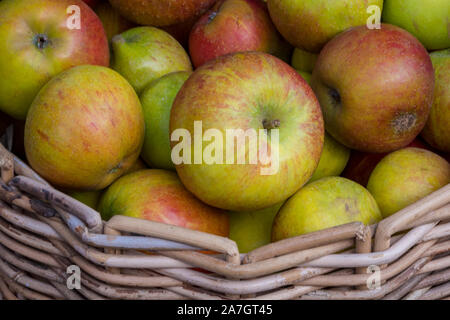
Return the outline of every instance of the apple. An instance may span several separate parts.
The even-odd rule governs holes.
[[[223,209],[235,211],[253,211],[269,207],[285,200],[309,180],[318,164],[323,145],[324,134],[323,121],[319,104],[312,90],[297,72],[283,61],[269,54],[260,52],[244,52],[222,56],[201,66],[187,80],[177,95],[172,107],[170,122],[172,157],[181,180],[188,190],[205,203]]]
[[[69,190],[61,190],[65,193],[71,197],[83,203],[96,210],[98,206],[100,198],[104,190],[87,191]],[[142,160],[138,158],[137,160],[123,175],[127,174],[141,170],[148,168]]]
[[[77,200],[94,209],[97,210],[97,208],[102,192],[101,190],[91,191],[71,191],[63,190],[64,193]]]
[[[189,47],[190,53],[194,66],[198,67],[208,61],[229,53],[245,51],[260,51],[269,53],[287,61],[291,52],[290,46],[282,38],[273,24],[268,13],[266,4],[260,0],[220,0],[207,12],[199,19],[192,29],[189,39]]]
[[[122,215],[154,221],[214,234],[225,237],[229,235],[229,216],[223,211],[204,204],[187,191],[174,172],[160,169],[148,169],[139,171],[123,176],[109,187],[100,200],[99,210],[104,220],[108,220],[115,215]]]
[[[350,156],[350,150],[333,139],[329,134],[325,133],[325,136],[323,149],[318,166],[315,171],[313,175],[309,181],[309,183],[320,179],[324,177],[333,176],[339,176],[345,168]]]
[[[150,167],[155,168],[175,170],[175,167],[171,159],[171,151],[169,133],[170,114],[173,102],[178,92],[191,73],[182,71],[168,74],[152,82],[143,92],[140,97],[143,110],[146,127],[144,143],[141,155],[144,160],[148,163]]]
[[[138,94],[152,81],[168,73],[179,71],[192,71],[192,66],[189,57],[183,47],[171,36],[165,31],[152,27],[136,27],[113,37],[112,42],[114,57],[112,64],[112,68],[117,71],[129,81]]]
[[[296,70],[309,85],[311,84],[312,76],[313,75],[307,72]]]
[[[435,83],[434,100],[428,120],[422,132],[422,137],[433,147],[446,153],[450,152],[450,71],[450,49],[439,51],[433,52],[430,54],[435,71]]]
[[[361,152],[356,150],[352,150],[349,161],[348,161],[347,165],[342,173],[342,176],[349,179],[354,181],[366,187],[371,174],[373,170],[376,166],[388,153],[373,153]],[[413,147],[425,149],[430,149],[430,147],[426,145],[419,139],[416,139],[406,147]]]
[[[140,153],[144,137],[144,120],[141,105],[138,97],[127,81],[116,72],[106,67],[86,65],[72,68],[51,79],[39,93],[30,108],[25,125],[25,149],[28,161],[34,170],[49,182],[59,187],[83,191],[103,189],[128,170],[136,161]]]
[[[337,1],[323,0],[267,0],[268,7],[272,20],[277,28],[287,41],[291,43],[294,47],[303,49],[312,52],[319,52],[323,46],[337,34],[351,27],[365,25],[371,14],[367,12],[367,8],[372,5],[377,5],[381,10],[383,6],[383,0],[341,0]]]
[[[272,230],[272,241],[276,241],[352,222],[361,222],[367,225],[375,224],[383,218],[374,197],[364,187],[350,180],[340,177],[326,177],[311,183],[302,188],[283,205],[274,220]]]
[[[109,62],[109,49],[105,33],[101,22],[92,10],[81,0],[5,0],[0,2],[0,66],[0,109],[15,118],[24,120],[31,103],[41,88],[54,76],[61,72],[74,66],[88,64],[108,66]],[[67,11],[72,4],[80,7],[80,28],[69,29],[68,27],[74,18]]]
[[[292,67],[299,71],[307,72],[311,74],[313,70],[318,57],[318,54],[312,53],[298,48],[294,48],[293,54],[291,58],[291,63]]]
[[[283,203],[279,203],[274,206],[262,210],[243,212],[229,212],[230,222],[230,227],[229,238],[234,241],[235,241],[238,246],[239,252],[243,253],[247,253],[255,249],[263,246],[271,242],[271,233],[273,221]]]
[[[114,36],[123,32],[136,26],[134,23],[126,19],[118,13],[118,11],[111,6],[108,1],[103,1],[99,3],[99,4],[95,6],[95,11],[98,16],[102,22],[108,39],[110,42]]]
[[[450,12],[450,2],[447,0],[430,0],[426,1],[420,0],[385,0],[382,18],[384,22],[396,25],[408,31],[418,38],[425,47],[430,50],[446,49],[450,47],[450,24],[449,20]]]
[[[394,152],[383,158],[374,169],[369,179],[367,187],[376,200],[384,217],[387,217],[409,205],[417,201],[440,188],[450,183],[450,165],[445,159],[430,151],[418,148],[406,148]]]
[[[198,16],[212,5],[217,0],[144,0],[108,0],[123,16],[136,23],[142,25],[147,25],[160,27],[167,26],[184,22],[193,17]]]
[[[371,30],[364,26],[352,28],[338,35],[325,46],[320,54],[313,72],[312,87],[318,98],[322,108],[326,129],[337,141],[352,149],[367,152],[378,153],[389,152],[404,147],[413,141],[423,128],[429,115],[433,99],[434,79],[433,67],[428,53],[418,40],[406,31],[395,26],[382,24],[380,29]]]

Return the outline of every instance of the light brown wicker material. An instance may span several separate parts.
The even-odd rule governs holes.
[[[102,221],[98,212],[54,189],[23,162],[0,145],[0,299],[262,299],[444,299],[450,296],[450,184],[375,225],[369,226],[356,222],[272,243],[245,254],[239,252],[236,243],[229,239],[169,225],[117,215],[108,221]],[[74,264],[81,269],[81,289],[70,290],[66,284],[71,275],[65,271]],[[373,265],[379,266],[379,288],[371,289],[366,285],[375,276],[366,270]],[[205,249],[218,254],[204,254]]]

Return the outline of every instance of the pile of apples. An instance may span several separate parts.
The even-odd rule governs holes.
[[[0,105],[2,125],[13,121],[27,161],[35,171],[57,188],[98,210],[105,220],[117,214],[167,223],[228,237],[236,241],[242,253],[271,242],[354,221],[373,224],[450,183],[450,1],[444,0],[167,0],[0,0]],[[230,159],[223,160],[229,149],[217,140],[229,129],[241,130],[236,139],[245,141],[247,129],[263,130],[258,144],[244,143]],[[240,153],[247,159],[256,148],[266,150],[270,163],[259,160],[253,163],[235,161]],[[269,174],[261,174],[266,166],[276,168]],[[179,150],[181,140],[192,144]],[[201,144],[199,153],[193,143]]]

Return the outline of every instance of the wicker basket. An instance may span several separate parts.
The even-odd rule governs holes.
[[[102,221],[98,212],[54,189],[20,160],[0,145],[0,297],[4,299],[441,299],[450,297],[450,184],[374,226],[367,227],[360,223],[352,223],[270,244],[246,254],[240,254],[234,241],[213,235],[159,223],[117,215],[107,222]],[[81,288],[72,291],[67,284],[73,280],[70,266],[78,266]],[[205,253],[205,249],[216,254]]]

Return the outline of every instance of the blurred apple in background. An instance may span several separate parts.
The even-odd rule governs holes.
[[[199,19],[192,29],[189,39],[189,47],[190,53],[194,66],[198,67],[208,61],[229,53],[245,51],[260,51],[272,54],[286,61],[289,59],[291,52],[291,47],[280,35],[273,24],[267,10],[266,4],[260,0],[220,0],[208,11]]]
[[[383,216],[387,217],[409,205],[419,200],[429,194],[450,183],[450,164],[444,159],[438,155],[430,151],[417,148],[406,148],[394,152],[388,155],[381,160],[372,172],[367,187],[376,200]]]
[[[146,127],[144,143],[141,155],[144,160],[153,168],[168,169],[174,170],[175,167],[171,159],[171,151],[169,133],[170,114],[173,102],[178,92],[184,83],[189,78],[190,73],[181,71],[168,74],[152,82],[143,92],[140,97],[143,110]]]
[[[321,51],[313,72],[312,86],[322,108],[326,129],[337,141],[352,149],[362,151],[379,153],[392,151],[408,145],[422,130],[427,120],[433,100],[434,74],[432,63],[428,53],[418,40],[406,31],[395,26],[383,24],[380,30],[371,30],[364,26],[351,28],[332,39]]]
[[[95,6],[95,11],[98,16],[102,22],[109,42],[114,36],[123,32],[136,26],[134,23],[121,16],[119,12],[110,5],[108,1],[103,1]]]
[[[270,15],[276,27],[289,43],[290,42],[294,47],[303,49],[310,52],[319,52],[322,47],[337,34],[351,27],[365,25],[371,13],[367,13],[367,8],[372,5],[377,5],[381,10],[383,6],[383,0],[341,0],[337,1],[323,0],[267,0]]]
[[[428,120],[422,133],[422,137],[433,147],[441,151],[450,152],[450,49],[437,51],[430,54],[435,72],[435,81],[434,100]]]
[[[193,17],[197,16],[213,5],[216,0],[143,0],[109,0],[113,7],[115,7],[123,16],[136,23],[142,25],[156,26],[160,27],[172,25],[187,21]]]
[[[402,0],[385,0],[382,18],[384,22],[396,25],[410,32],[429,50],[433,50],[450,48],[450,1],[446,0],[410,0],[406,1]]]
[[[31,103],[44,84],[59,73],[74,66],[87,64],[109,66],[109,51],[107,39],[101,22],[95,13],[81,0],[5,0],[0,2],[0,66],[0,109],[15,118],[24,120]],[[80,9],[80,28],[69,29],[66,24],[70,17],[66,10],[72,5],[77,5]]]
[[[376,166],[388,153],[371,153],[361,152],[356,150],[352,150],[351,153],[350,158],[347,165],[342,173],[342,176],[349,179],[354,181],[366,187],[370,176],[373,170]],[[406,147],[413,147],[425,149],[430,149],[430,147],[423,143],[420,139],[416,138],[416,139]]]
[[[49,182],[63,188],[81,190],[99,190],[104,188],[127,171],[136,161],[140,153],[144,137],[144,121],[141,104],[136,94],[127,81],[116,72],[106,67],[94,66],[78,66],[61,73],[48,82],[40,92],[30,108],[25,127],[25,149],[28,160],[34,170]]]
[[[276,241],[312,232],[356,221],[369,225],[379,222],[382,218],[380,211],[374,198],[364,187],[350,180],[340,177],[326,177],[309,184],[302,188],[295,194],[282,206],[274,220],[272,232],[272,241]]]
[[[102,194],[102,190],[92,191],[73,191],[61,190],[65,193],[71,197],[81,202],[95,210],[97,210],[97,208],[100,198]]]
[[[239,251],[242,253],[247,253],[255,249],[263,246],[271,242],[271,233],[273,220],[283,203],[281,203],[268,208],[256,211],[240,212],[229,212],[230,220],[230,229],[229,238],[237,243]]]
[[[165,31],[152,27],[138,27],[129,30],[121,34],[114,36],[112,40],[112,46],[114,55],[112,64],[112,68],[117,71],[128,80],[135,89],[137,93],[141,93],[144,88],[152,81],[168,73],[179,71],[192,71],[192,66],[188,55],[182,46],[171,36]]]
[[[301,49],[295,48],[292,55],[291,59],[291,63],[292,67],[299,71],[307,72],[308,73],[312,73],[318,57],[318,54],[312,53],[306,51]]]
[[[283,61],[269,54],[258,52],[246,52],[222,56],[201,66],[189,78],[179,92],[172,107],[170,123],[171,136],[176,129],[185,129],[191,137],[195,136],[194,121],[201,121],[202,131],[206,133],[211,128],[215,135],[210,138],[211,143],[206,142],[198,147],[207,157],[199,164],[195,164],[193,158],[176,165],[176,170],[187,189],[207,204],[232,211],[253,211],[269,207],[283,201],[294,193],[309,180],[318,164],[323,144],[324,135],[323,122],[319,104],[312,90],[296,71]],[[264,149],[271,158],[265,165],[260,156],[250,165],[249,155],[264,153]],[[239,145],[233,137],[227,139],[227,130],[243,130],[237,136],[245,140]],[[245,137],[247,130],[261,136],[257,143],[251,145]],[[236,150],[232,155],[233,164],[225,160],[227,153],[227,144],[233,145]],[[236,154],[243,154],[245,162],[238,163]],[[171,144],[173,153],[175,147],[183,143],[173,140]],[[196,142],[189,146],[194,156]],[[276,143],[276,136],[272,129],[279,134],[279,144]],[[216,143],[216,134],[223,143]]]
[[[139,171],[123,176],[109,187],[100,200],[99,210],[104,220],[108,220],[115,215],[122,215],[154,221],[210,233],[225,237],[229,235],[229,216],[223,211],[209,206],[201,202],[186,190],[174,172],[156,169],[148,169]]]
[[[345,168],[350,156],[350,150],[336,141],[327,133],[325,133],[324,145],[320,159],[319,163],[313,175],[309,181],[310,182],[318,180],[324,177],[333,176],[339,176]]]

